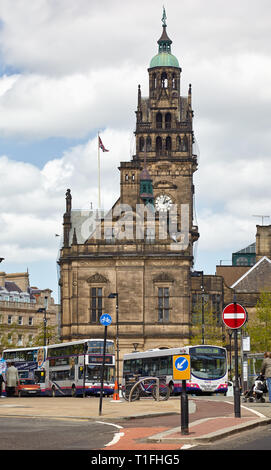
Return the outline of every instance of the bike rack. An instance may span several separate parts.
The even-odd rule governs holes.
[[[155,377],[143,377],[145,378],[141,379],[134,384],[130,391],[129,398],[129,402],[131,402],[131,398],[133,390],[142,382],[146,381],[147,380],[155,380],[156,382],[157,387],[156,388],[156,400],[159,401],[159,378]]]

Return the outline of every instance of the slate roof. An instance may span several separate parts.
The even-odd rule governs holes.
[[[11,281],[5,281],[5,289],[9,292],[14,292],[12,291],[16,292],[21,293],[22,291],[16,283]]]
[[[241,277],[233,284],[232,283],[231,288],[234,288],[236,292],[260,292],[264,290],[271,291],[271,261],[268,257],[264,256],[252,267]]]

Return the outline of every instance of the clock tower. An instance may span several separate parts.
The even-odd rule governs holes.
[[[149,82],[147,96],[142,95],[141,85],[138,86],[135,133],[136,151],[130,161],[122,161],[119,166],[120,176],[120,196],[112,208],[112,217],[102,219],[98,229],[82,240],[78,212],[71,209],[71,192],[67,190],[66,209],[63,221],[64,233],[64,243],[59,260],[61,295],[61,336],[64,341],[81,338],[101,338],[104,332],[98,318],[104,313],[110,313],[113,320],[108,331],[108,337],[115,340],[120,353],[120,371],[123,354],[134,349],[141,350],[163,347],[178,347],[190,342],[192,296],[191,283],[191,270],[193,266],[193,243],[199,238],[198,229],[193,222],[193,174],[197,168],[197,157],[193,152],[193,128],[192,93],[190,85],[187,95],[183,95],[181,85],[181,68],[178,60],[172,53],[172,42],[167,33],[165,10],[162,20],[162,33],[158,41],[158,53],[151,59],[148,70]],[[130,228],[123,231],[122,220],[127,207],[131,208],[131,216],[125,222]],[[137,231],[137,223],[142,217],[137,208],[143,209],[143,230]],[[149,215],[151,220],[151,225],[144,226]],[[169,230],[172,225],[176,231]]]
[[[199,236],[197,229],[193,224],[193,197],[194,191],[193,174],[197,167],[197,156],[193,154],[194,133],[193,129],[192,89],[190,84],[187,96],[181,96],[181,69],[178,59],[172,54],[171,49],[172,42],[167,33],[166,16],[164,8],[162,22],[162,34],[158,41],[158,53],[152,58],[148,69],[149,79],[149,96],[143,98],[140,84],[138,88],[138,100],[136,114],[136,153],[131,162],[122,162],[120,167],[121,177],[121,202],[126,203],[135,208],[136,204],[142,202],[143,188],[151,187],[151,193],[145,194],[145,200],[151,201],[156,211],[156,220],[160,212],[168,212],[174,204],[177,211],[177,224],[178,232],[182,231],[181,218],[181,210],[184,205],[187,209],[189,232],[189,254],[193,257],[193,242],[197,240]],[[142,174],[147,182],[143,184]]]

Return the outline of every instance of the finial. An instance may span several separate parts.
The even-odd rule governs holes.
[[[141,87],[139,83],[138,88],[138,106],[142,105],[141,104]]]
[[[73,237],[72,241],[72,245],[77,245],[77,239],[76,230],[74,227]]]
[[[163,12],[162,23],[163,27],[164,27],[168,26],[166,24],[166,18],[167,20],[165,8],[163,5]]]

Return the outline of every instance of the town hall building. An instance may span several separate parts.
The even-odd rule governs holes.
[[[165,13],[162,22],[162,33],[158,43],[158,53],[152,58],[148,69],[149,83],[148,96],[138,87],[135,133],[136,151],[131,160],[120,162],[120,189],[119,198],[108,215],[93,210],[94,219],[100,219],[88,236],[82,237],[78,213],[72,209],[72,195],[69,188],[66,193],[66,210],[63,223],[64,241],[59,258],[61,295],[61,340],[68,341],[84,338],[101,338],[104,334],[98,318],[104,313],[110,313],[113,321],[108,330],[108,338],[116,340],[121,356],[127,352],[157,348],[176,347],[188,344],[191,333],[192,280],[191,272],[194,264],[193,245],[199,238],[198,227],[194,224],[193,209],[194,188],[193,176],[197,168],[197,156],[193,152],[194,135],[193,128],[192,89],[183,90],[181,84],[182,70],[178,60],[172,53],[172,42],[167,33]],[[220,285],[215,287],[214,295],[222,290]],[[127,206],[130,210],[127,217]],[[212,289],[211,277],[209,283]]]

